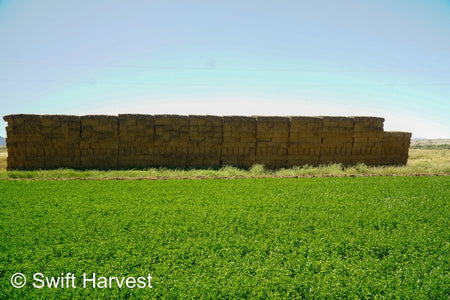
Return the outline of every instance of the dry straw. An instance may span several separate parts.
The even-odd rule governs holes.
[[[383,132],[383,118],[369,117],[325,117],[211,116],[150,115],[124,114],[117,116],[94,115],[82,116],[48,115],[11,115],[3,117],[8,123],[7,131],[8,169],[44,169],[61,168],[104,169],[161,167],[190,168],[202,168],[226,166],[249,167],[255,164],[262,164],[269,168],[280,168],[304,165],[326,165],[331,164],[354,165],[362,163],[368,165],[402,165],[407,163],[411,134],[406,132]]]

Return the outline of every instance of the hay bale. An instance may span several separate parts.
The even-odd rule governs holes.
[[[325,116],[322,117],[323,121],[322,134],[324,137],[341,136],[352,137],[353,135],[354,127],[353,118],[347,117],[333,117]]]
[[[256,119],[256,135],[258,142],[261,138],[261,140],[269,139],[272,141],[277,138],[282,142],[287,142],[289,135],[289,118],[287,117],[258,116],[257,115]]]
[[[155,130],[154,153],[155,160],[158,166],[171,167],[186,167],[187,165],[189,134],[189,119],[187,116],[173,115],[155,115]]]
[[[290,116],[290,142],[302,142],[303,138],[316,137],[320,139],[322,134],[323,122],[323,118],[319,117],[312,117]]]
[[[188,157],[188,167],[199,167],[203,168],[212,167],[217,167],[221,165],[222,145],[222,118],[217,116],[207,116],[189,115],[189,134]]]
[[[256,136],[257,140],[256,149],[255,163],[259,163],[271,168],[287,167],[288,153],[289,131],[289,117],[276,117],[256,116]]]
[[[319,158],[319,163],[322,164],[338,163],[349,164],[352,162],[352,158],[346,153],[351,152],[353,142],[354,122],[353,118],[345,117],[323,117],[323,123],[321,143],[321,148]]]
[[[317,165],[318,162],[321,144],[323,122],[323,118],[319,117],[310,117],[292,116],[290,119],[290,128],[288,148],[288,167],[304,165]]]
[[[223,133],[222,156],[221,160],[223,165],[231,165],[241,167],[250,167],[255,163],[256,149],[256,118],[252,117],[234,116],[222,116],[223,126]]]
[[[223,140],[225,143],[246,142],[256,142],[256,118],[252,117],[238,116],[223,116]]]
[[[42,115],[41,118],[42,122],[43,144],[45,156],[45,168],[47,169],[67,167],[70,168],[79,168],[81,154],[80,150],[81,130],[81,124],[80,117],[76,116],[58,115]]]
[[[351,117],[352,120],[353,118],[354,126],[354,133],[357,135],[369,135],[373,134],[377,136],[381,135],[383,131],[383,128],[384,118],[372,117]]]
[[[384,119],[375,117],[352,117],[354,121],[354,135],[352,151],[353,161],[355,163],[364,163],[368,165],[375,165],[379,159],[379,156],[381,152],[382,145],[383,125]]]
[[[42,123],[40,115],[17,114],[19,115],[12,115],[4,116],[4,120],[8,122],[7,131],[7,137],[6,141],[8,150],[7,166],[8,170],[16,169],[20,170],[31,169],[40,169],[44,168],[44,153],[43,146]]]
[[[81,155],[80,164],[81,168],[115,169],[118,165],[118,150],[119,146],[118,129],[118,116],[93,115],[89,115],[80,117],[81,123],[81,134],[80,149]]]
[[[383,132],[383,119],[371,117],[290,117],[192,116],[162,115],[126,115],[115,116],[85,116],[81,117],[57,115],[10,115],[3,117],[7,123],[8,169],[25,169],[66,167],[99,168],[165,166],[170,167],[207,167],[225,164],[248,167],[255,163],[262,163],[269,167],[280,167],[307,164],[329,163],[333,162],[347,164],[362,162],[369,164],[406,164],[411,134],[402,132]]]
[[[407,163],[409,147],[410,145],[411,133],[406,132],[389,131],[391,132],[383,132],[383,140],[382,147],[379,164],[390,165],[403,165]]]
[[[118,166],[120,168],[144,168],[154,166],[157,164],[154,157],[154,151],[155,121],[154,116],[150,115],[130,114],[121,114],[118,116],[119,122],[119,143]]]

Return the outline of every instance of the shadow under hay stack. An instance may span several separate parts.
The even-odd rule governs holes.
[[[383,118],[369,117],[318,117],[214,116],[147,115],[123,114],[116,116],[95,115],[83,116],[49,115],[29,115],[19,114],[5,116],[4,120],[8,122],[7,130],[8,170],[17,169],[48,169],[57,168],[106,169],[160,167],[196,167],[203,168],[230,165],[241,167],[249,167],[256,163],[272,168],[339,163],[346,165],[361,163],[369,165],[401,165],[407,163],[411,132],[383,132]]]

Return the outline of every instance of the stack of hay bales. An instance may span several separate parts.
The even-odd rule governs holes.
[[[319,160],[319,164],[341,163],[347,165],[352,163],[352,159],[351,154],[352,150],[353,134],[354,128],[353,119],[348,117],[323,117],[322,142]]]
[[[289,167],[301,165],[319,165],[319,157],[321,149],[321,139],[322,135],[323,119],[319,117],[290,117],[290,133],[288,151],[288,165]]]
[[[378,164],[391,165],[403,165],[407,163],[409,146],[410,146],[411,133],[407,132],[401,132],[392,131],[388,132],[383,132],[382,142],[381,159]]]
[[[80,132],[81,128],[80,117],[76,116],[60,115],[42,115],[41,118],[42,126],[43,144],[45,156],[45,168],[49,169],[65,167],[72,168],[80,168]]]
[[[207,116],[189,115],[189,135],[188,158],[188,167],[195,167],[205,168],[209,167],[217,167],[221,165],[222,143],[222,118],[217,116]]]
[[[354,123],[354,134],[352,152],[352,158],[354,159],[354,163],[364,163],[367,165],[374,165],[379,164],[382,145],[383,127],[384,118],[370,117],[353,117]]]
[[[222,165],[231,165],[241,167],[250,167],[255,163],[256,149],[256,118],[252,117],[238,116],[223,116],[223,133],[222,156]]]
[[[18,114],[16,115],[12,115],[4,116],[4,120],[9,123],[6,128],[7,136],[6,140],[8,153],[7,162],[7,166],[8,170],[18,169],[16,170],[37,169],[45,168],[45,156],[43,144],[42,126],[41,115],[34,115]]]
[[[256,155],[255,162],[263,164],[269,168],[286,167],[288,158],[287,156],[289,137],[289,117],[272,117],[258,116],[256,119],[256,137],[257,141],[256,148]]]
[[[81,156],[81,168],[117,169],[119,143],[118,136],[118,116],[95,115],[81,116],[81,140],[80,144]]]
[[[141,115],[98,116],[22,115],[9,115],[4,117],[8,124],[7,129],[8,169],[34,169],[68,167],[73,168],[97,168],[106,169],[159,166],[170,167],[215,167],[223,165],[232,165],[242,167],[249,167],[256,163],[261,163],[271,168],[308,164],[313,165],[334,163],[351,164],[360,162],[370,165],[398,165],[407,163],[411,133],[403,132],[383,132],[383,118],[367,117],[276,117],[215,116]]]
[[[157,163],[154,159],[153,151],[155,128],[155,123],[154,116],[150,115],[130,114],[121,114],[118,116],[119,122],[119,143],[118,166],[120,168],[144,168],[156,165]]]
[[[187,116],[173,115],[155,115],[154,156],[154,160],[158,166],[171,167],[187,167],[189,134],[189,119]]]

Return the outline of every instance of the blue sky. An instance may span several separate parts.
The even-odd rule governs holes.
[[[385,130],[413,131],[413,137],[450,138],[450,0],[416,0],[264,1],[96,1],[26,1],[0,0],[0,114],[24,113],[61,114],[175,113],[179,114],[252,115],[369,115],[385,117]],[[5,136],[3,119],[0,125],[0,135]]]

